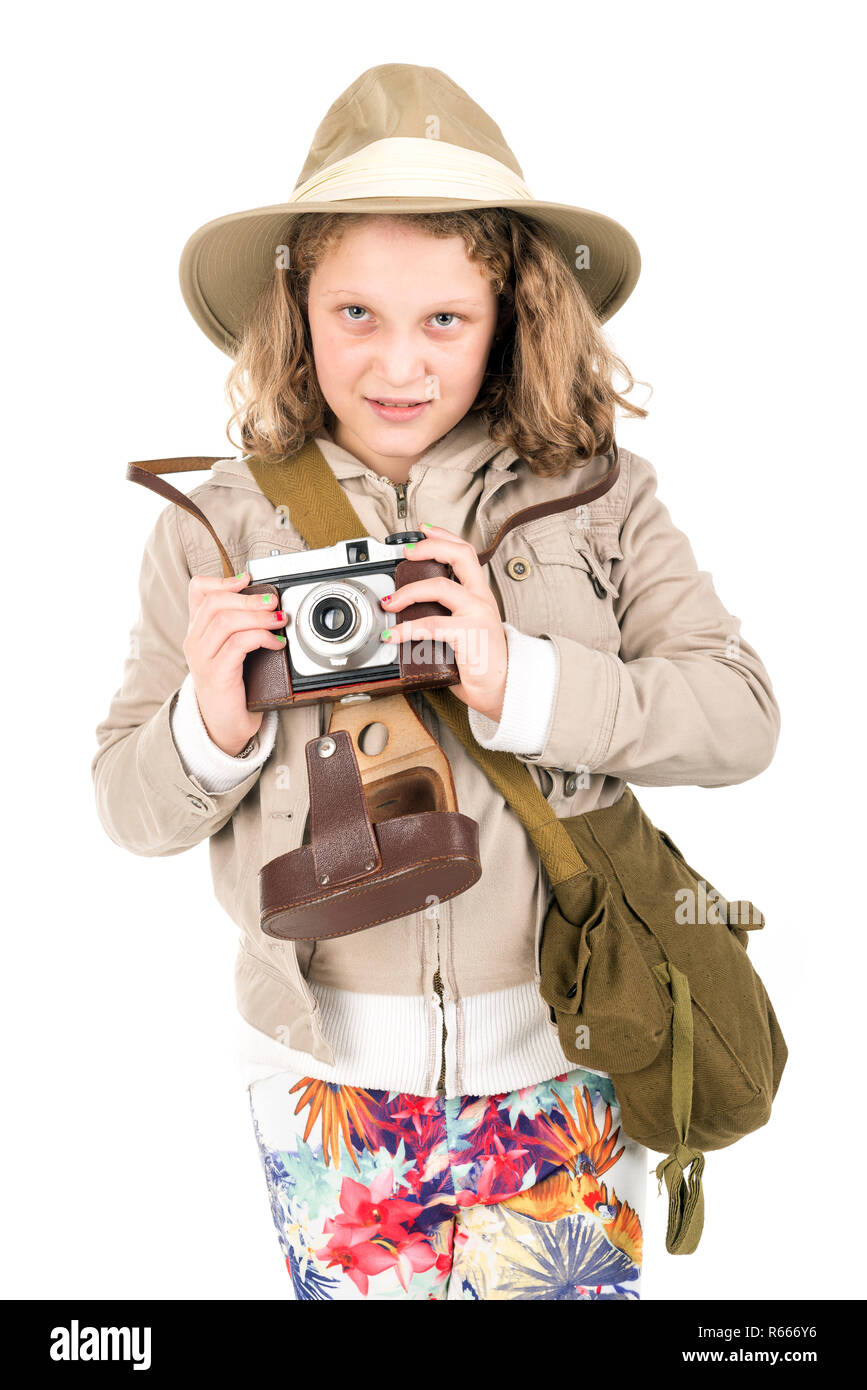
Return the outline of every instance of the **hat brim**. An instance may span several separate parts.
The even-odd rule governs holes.
[[[204,224],[188,239],[180,258],[179,274],[181,290],[189,311],[206,336],[226,354],[233,357],[249,315],[274,268],[279,247],[285,243],[287,230],[296,217],[312,213],[417,213],[500,207],[523,213],[548,227],[602,322],[607,321],[625,303],[638,279],[642,262],[635,239],[617,221],[597,212],[558,203],[497,199],[482,201],[435,198],[376,198],[272,205],[229,214]],[[585,266],[575,266],[580,247],[588,247]]]

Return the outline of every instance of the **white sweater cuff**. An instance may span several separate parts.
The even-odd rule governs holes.
[[[171,733],[180,759],[186,773],[196,779],[204,791],[211,793],[227,791],[238,785],[266,761],[273,748],[278,724],[278,710],[265,711],[261,725],[248,756],[241,757],[229,755],[215,744],[208,734],[198,706],[192,677],[188,673],[181,686],[171,714]]]
[[[495,751],[506,751],[528,756],[538,755],[544,748],[553,712],[559,677],[559,659],[556,645],[548,637],[533,637],[521,632],[508,623],[504,623],[508,647],[508,669],[503,706],[499,724],[470,707],[468,714],[471,731],[480,746]]]

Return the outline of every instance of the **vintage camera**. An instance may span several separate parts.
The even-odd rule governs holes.
[[[248,709],[257,710],[336,699],[354,693],[393,692],[455,683],[460,679],[451,646],[445,642],[419,638],[392,645],[381,642],[380,633],[394,621],[380,606],[380,598],[408,583],[442,575],[454,579],[452,567],[437,561],[407,560],[399,549],[407,542],[425,540],[422,532],[410,531],[389,534],[382,543],[367,535],[343,541],[329,547],[285,554],[277,552],[247,563],[252,582],[242,593],[274,592],[287,615],[285,647],[278,651],[261,648],[249,653],[243,666]],[[411,605],[394,617],[402,622],[450,612],[440,604],[428,602]]]

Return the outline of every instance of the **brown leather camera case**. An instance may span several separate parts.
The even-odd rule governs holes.
[[[305,747],[310,797],[310,842],[266,863],[259,873],[260,928],[265,934],[283,939],[316,939],[352,933],[425,908],[432,900],[441,901],[462,893],[481,877],[478,823],[455,809],[457,803],[449,760],[401,693],[347,707],[335,706],[328,735],[310,740]],[[390,735],[383,753],[369,758],[352,746],[362,726],[385,721]]]

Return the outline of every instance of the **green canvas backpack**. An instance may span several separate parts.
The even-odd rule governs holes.
[[[545,923],[541,951],[541,992],[555,1018],[564,1053],[578,1064],[609,1071],[620,1104],[624,1132],[639,1143],[668,1155],[655,1170],[670,1192],[666,1247],[672,1253],[690,1253],[696,1249],[703,1227],[703,1152],[723,1148],[767,1123],[787,1058],[787,1047],[767,992],[747,953],[748,933],[765,925],[762,916],[749,900],[728,901],[690,866],[668,835],[651,824],[628,785],[618,803],[559,822],[589,868],[558,883]]]

